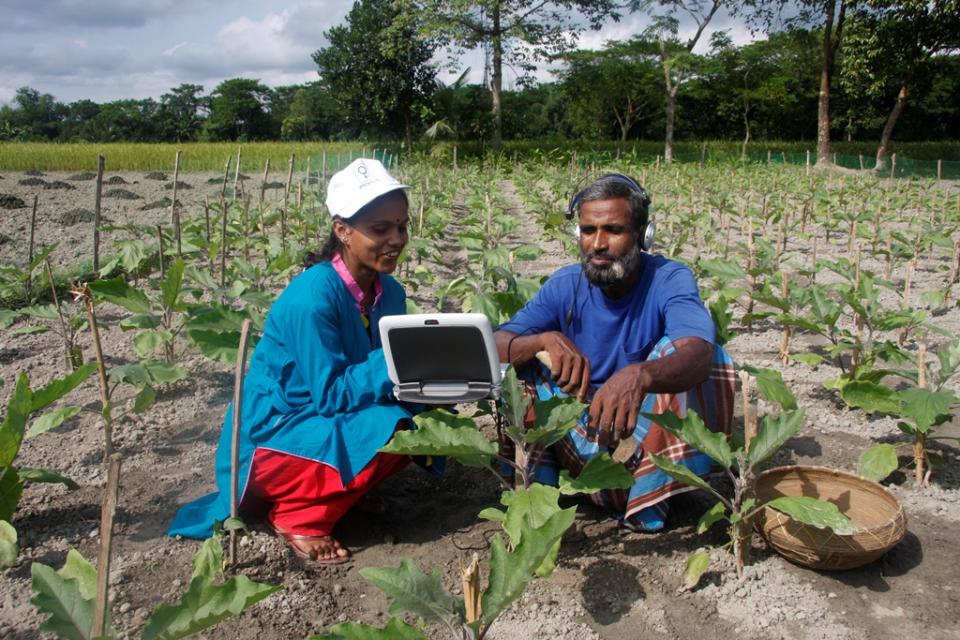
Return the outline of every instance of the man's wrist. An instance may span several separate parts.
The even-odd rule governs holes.
[[[636,363],[628,366],[632,371],[633,377],[635,381],[635,386],[638,391],[642,393],[646,393],[652,385],[652,376],[649,368],[646,363]]]

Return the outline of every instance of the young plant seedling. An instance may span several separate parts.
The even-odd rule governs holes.
[[[654,453],[650,456],[656,466],[675,479],[703,490],[717,498],[718,502],[701,517],[696,530],[701,534],[720,521],[727,521],[730,540],[724,546],[732,547],[738,576],[742,575],[743,566],[748,563],[752,533],[752,518],[762,509],[768,506],[784,513],[799,522],[821,528],[829,528],[839,534],[849,534],[855,532],[855,526],[834,504],[805,496],[784,496],[762,503],[757,502],[755,484],[758,466],[775,454],[785,442],[799,431],[804,419],[803,409],[797,409],[763,417],[756,434],[748,444],[735,442],[731,444],[723,434],[711,432],[692,409],[682,418],[671,412],[660,415],[643,414],[663,428],[710,457],[722,467],[733,487],[733,498],[722,495],[706,481],[684,467]],[[688,588],[693,588],[709,565],[709,552],[696,553],[688,562],[685,581]]]

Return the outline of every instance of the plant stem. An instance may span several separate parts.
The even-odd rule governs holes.
[[[49,258],[45,260],[46,271],[51,290],[53,302],[56,309],[61,327],[61,335],[64,341],[65,357],[66,364],[70,371],[75,371],[77,365],[73,341],[73,337],[64,318],[57,294]]]

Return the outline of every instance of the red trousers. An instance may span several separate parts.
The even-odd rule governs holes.
[[[314,536],[330,535],[337,521],[362,497],[386,478],[404,468],[410,461],[409,456],[379,453],[344,487],[339,471],[328,465],[293,455],[265,449],[257,449],[254,454],[250,477],[242,506],[247,507],[256,501],[267,508],[266,517],[271,524],[285,532]]]

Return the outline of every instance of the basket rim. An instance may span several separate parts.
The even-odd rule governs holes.
[[[877,482],[856,474],[841,470],[817,465],[787,465],[768,469],[755,476],[755,486],[759,484],[764,477],[776,473],[782,474],[786,472],[802,470],[827,472],[833,474],[847,477],[872,486],[896,505],[896,509],[892,511],[890,517],[884,522],[862,530],[858,533],[886,526],[900,518],[905,517],[905,511],[901,500],[885,487]],[[789,518],[789,516],[764,504],[764,510],[769,509]],[[853,536],[858,534],[849,534]]]

